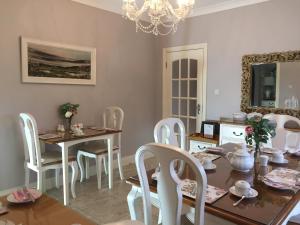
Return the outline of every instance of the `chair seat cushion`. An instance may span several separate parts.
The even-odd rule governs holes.
[[[139,221],[135,221],[127,220],[126,221],[122,221],[106,224],[107,225],[143,225],[145,224]]]
[[[41,154],[42,161],[42,165],[46,165],[61,164],[62,162],[62,156],[61,152],[57,151],[45,151],[45,152]],[[74,155],[69,155],[68,160],[69,162],[74,161],[76,160],[76,156]]]
[[[106,144],[98,143],[89,143],[85,145],[81,145],[79,149],[79,151],[87,152],[89,153],[98,155],[103,154],[107,154],[108,151],[107,146]],[[114,151],[119,149],[119,146],[114,146],[113,148],[113,152]]]

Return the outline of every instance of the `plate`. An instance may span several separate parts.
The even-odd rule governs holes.
[[[285,158],[282,162],[274,161],[273,160],[271,156],[270,161],[271,163],[280,164],[287,164],[289,161],[286,159]]]
[[[300,156],[300,149],[288,149],[288,153],[289,153],[296,156]]]
[[[279,183],[273,182],[267,179],[263,179],[263,183],[268,186],[276,189],[283,190],[290,190],[294,188],[292,187],[291,186]],[[294,187],[295,189],[298,187]]]
[[[218,167],[214,164],[212,164],[211,167],[208,168],[202,167],[206,170],[213,170],[217,168]]]
[[[7,197],[7,201],[11,203],[15,203],[18,204],[32,202],[32,200],[30,198],[22,200],[21,201],[16,199],[13,194],[9,194]],[[28,190],[34,198],[35,200],[41,197],[42,195],[42,193],[35,189],[28,189]]]
[[[277,151],[279,151],[283,153],[283,154],[287,152],[287,150],[280,149],[274,148],[269,148],[265,147],[267,148],[261,148],[261,152],[269,154],[271,154]]]
[[[251,188],[247,196],[244,197],[247,198],[254,198],[258,196],[258,193],[255,189]],[[229,190],[231,194],[232,194],[238,197],[242,197],[242,195],[240,195],[240,194],[236,192],[235,186],[232,186]]]

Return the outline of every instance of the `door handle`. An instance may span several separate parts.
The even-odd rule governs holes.
[[[197,104],[197,114],[200,115],[201,109],[201,105],[199,104]]]

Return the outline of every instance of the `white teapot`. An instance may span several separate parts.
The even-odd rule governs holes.
[[[229,161],[231,165],[235,170],[243,172],[247,172],[251,170],[253,168],[254,164],[254,151],[250,154],[247,149],[246,144],[243,144],[242,148],[237,150],[234,152],[228,152],[226,155],[226,157]]]

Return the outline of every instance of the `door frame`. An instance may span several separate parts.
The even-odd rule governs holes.
[[[203,73],[202,88],[202,92],[203,100],[201,110],[202,111],[201,118],[202,121],[205,121],[206,117],[206,93],[207,87],[206,89],[207,79],[207,43],[202,43],[198,44],[190,45],[171,47],[167,48],[163,48],[163,60],[162,64],[163,68],[162,81],[162,118],[166,118],[166,117],[170,116],[165,114],[167,113],[164,111],[164,106],[168,100],[166,98],[168,90],[163,87],[166,87],[168,82],[167,77],[167,54],[173,52],[185,51],[202,49],[203,53],[203,68],[202,75]]]

